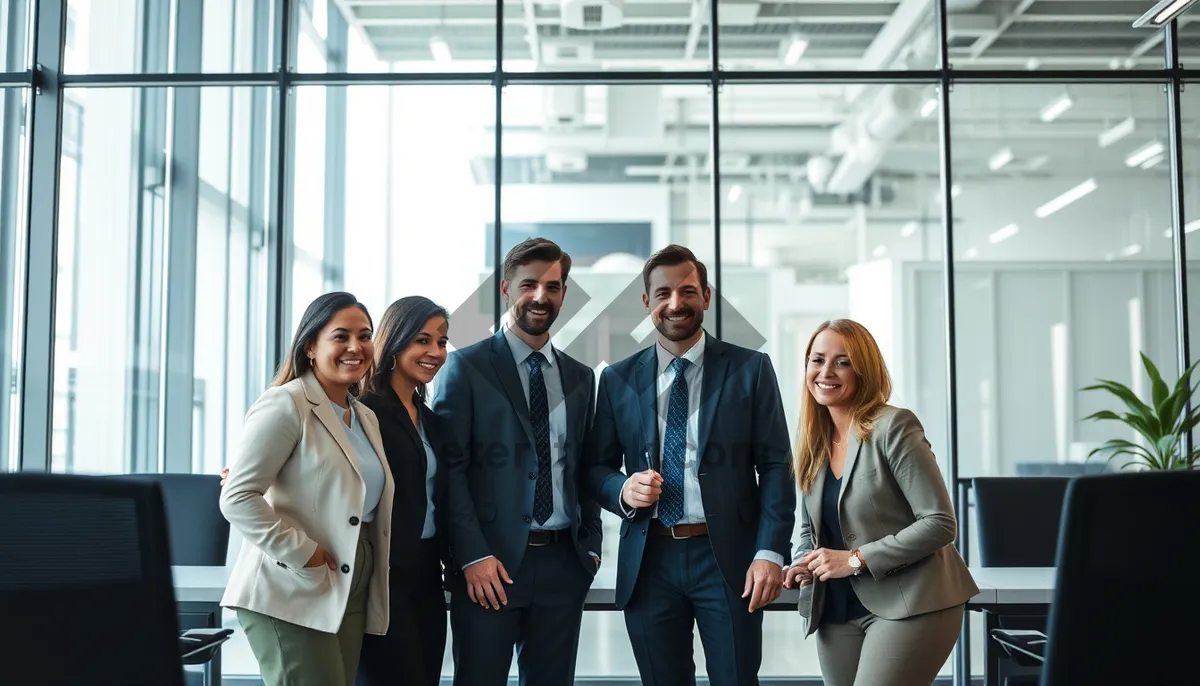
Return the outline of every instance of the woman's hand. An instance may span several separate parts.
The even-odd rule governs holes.
[[[832,579],[844,578],[852,575],[853,571],[849,564],[849,560],[852,553],[850,551],[819,548],[805,555],[797,565],[806,567],[816,580],[825,581]]]
[[[784,579],[783,583],[784,587],[789,589],[796,588],[802,588],[812,584],[812,572],[804,565],[799,563],[784,569]]]
[[[221,470],[220,475],[221,477],[220,486],[224,487],[230,475],[230,470],[227,466]]]
[[[305,568],[313,568],[321,566],[323,564],[332,569],[336,569],[336,564],[332,556],[322,548],[318,547],[305,565]]]

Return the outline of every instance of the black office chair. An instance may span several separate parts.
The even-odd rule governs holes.
[[[1064,498],[1070,479],[1059,477],[976,477],[972,482],[975,499],[979,564],[985,567],[1052,567],[1055,563]],[[1036,683],[1039,672],[1039,661],[1014,648],[1004,641],[1000,641],[1010,658],[1001,662],[1002,680],[1010,686]],[[999,618],[998,629],[1002,631],[1046,631],[1046,615],[1008,616]],[[998,640],[994,634],[988,640]]]
[[[5,680],[51,686],[90,683],[118,683],[129,686],[183,686],[183,663],[206,659],[233,632],[227,629],[181,635],[178,630],[164,510],[160,488],[155,484],[73,475],[20,473],[0,475],[0,546],[4,561],[0,566],[0,660]]]
[[[1178,683],[1178,676],[1195,670],[1196,631],[1190,621],[1200,606],[1200,590],[1187,567],[1200,518],[1200,470],[1111,474],[1075,478],[1068,488],[1056,564],[1056,582],[1046,637],[1041,686],[1057,686],[1085,684],[1136,684],[1143,686]]]
[[[230,531],[230,524],[220,511],[219,502],[221,490],[220,477],[216,475],[172,473],[167,474],[146,473],[122,475],[114,477],[156,483],[161,486],[166,514],[172,564],[178,566],[226,566]]]

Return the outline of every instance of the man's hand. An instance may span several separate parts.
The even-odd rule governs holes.
[[[784,570],[784,587],[789,589],[798,588],[802,588],[809,585],[813,582],[812,572],[803,564],[798,563],[785,569]]]
[[[742,598],[750,597],[749,611],[752,613],[761,608],[765,607],[780,596],[783,577],[782,567],[771,561],[760,559],[754,561],[747,572],[744,592]]]
[[[470,599],[484,607],[499,610],[501,606],[507,604],[507,598],[501,580],[508,584],[513,583],[501,562],[494,557],[489,557],[470,565],[464,569],[468,595]]]
[[[595,564],[597,570],[600,566],[601,562],[599,557],[593,554],[591,556]]]
[[[651,468],[631,475],[626,481],[621,490],[621,497],[623,502],[630,507],[635,509],[649,507],[657,502],[662,492],[662,477]]]

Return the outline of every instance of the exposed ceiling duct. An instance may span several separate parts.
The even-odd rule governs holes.
[[[887,145],[903,133],[917,117],[921,99],[920,90],[912,86],[889,85],[878,91],[869,104],[849,121],[835,129],[833,137],[835,152],[842,152],[842,156],[823,188],[817,188],[830,193],[856,193],[876,170],[883,157]]]
[[[608,30],[621,26],[624,18],[624,0],[561,0],[561,22],[564,27],[572,29],[589,31]]]

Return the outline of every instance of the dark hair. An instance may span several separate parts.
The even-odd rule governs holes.
[[[307,347],[315,341],[319,333],[333,318],[339,312],[347,308],[356,307],[366,315],[369,323],[373,324],[368,309],[351,294],[346,292],[333,292],[319,296],[307,307],[298,324],[288,352],[272,382],[272,386],[280,386],[304,375],[312,369],[312,364],[306,353]],[[358,389],[352,388],[350,392],[354,393]]]
[[[557,262],[561,265],[562,273],[562,282],[566,282],[572,263],[571,257],[555,243],[547,239],[539,237],[533,237],[525,240],[513,247],[506,255],[503,265],[503,280],[510,281],[517,268],[536,261]]]
[[[650,293],[650,275],[653,270],[661,266],[674,266],[689,262],[693,263],[702,289],[707,289],[709,285],[707,279],[707,267],[697,259],[694,253],[687,247],[676,244],[670,244],[653,254],[645,263],[642,273],[646,295]]]
[[[392,303],[382,316],[375,341],[375,363],[367,385],[369,391],[381,395],[385,394],[390,385],[392,361],[408,347],[420,333],[426,322],[432,317],[441,316],[449,320],[449,314],[446,309],[423,296],[407,296]],[[416,390],[420,399],[425,400],[425,388],[423,384],[419,384]]]

